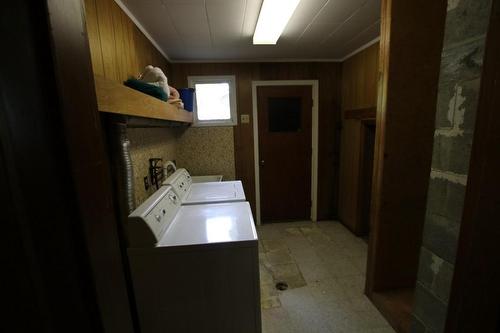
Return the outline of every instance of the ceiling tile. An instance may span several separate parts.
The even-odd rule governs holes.
[[[299,41],[300,43],[311,44],[320,44],[325,38],[327,36],[331,33],[339,28],[340,24],[331,23],[327,24],[319,23],[312,23],[308,28],[302,35]]]
[[[366,2],[352,18],[354,20],[362,21],[366,23],[367,25],[375,22],[380,19],[381,8],[381,4],[380,0],[370,0]]]
[[[212,37],[213,46],[228,46],[237,43],[241,40],[241,33],[245,12],[246,0],[234,0],[230,2],[219,0],[207,0],[206,5],[208,16],[208,20]]]
[[[297,39],[304,31],[321,9],[329,0],[302,0],[298,5],[295,11],[285,29],[283,33],[283,37],[292,37]]]
[[[330,0],[316,18],[315,23],[342,23],[358,10],[367,0]]]
[[[302,0],[296,10],[276,45],[252,45],[252,39],[258,16],[263,0],[122,0],[142,25],[172,60],[208,61],[213,60],[240,60],[307,59],[339,59],[376,37],[379,33],[379,26],[375,24],[380,18],[380,0]]]
[[[349,41],[366,28],[364,24],[358,21],[350,21],[341,25],[329,35],[326,35],[322,42],[323,44],[328,45],[335,45],[339,46]]]
[[[191,5],[193,4],[204,5],[205,1],[203,0],[160,0],[162,3],[167,4],[184,4]],[[150,0],[146,0],[146,2],[148,1],[152,1]]]
[[[345,43],[344,45],[346,49],[349,53],[366,44],[372,41],[380,35],[380,21],[378,20],[370,26],[361,32],[353,38]]]
[[[168,12],[162,4],[161,0],[150,0],[141,2],[137,1],[132,1],[128,0],[125,4],[129,10],[133,13],[136,18],[152,37],[161,35],[162,37],[167,38],[177,39],[179,38],[171,20]]]
[[[255,30],[256,24],[262,3],[262,0],[246,0],[246,5],[243,25],[242,30],[242,38],[247,38],[253,36]]]
[[[166,8],[169,12],[170,17],[180,37],[186,46],[190,45],[204,47],[211,46],[211,39],[209,27],[207,19],[207,15],[203,1],[193,1],[179,2],[176,0],[163,0]]]

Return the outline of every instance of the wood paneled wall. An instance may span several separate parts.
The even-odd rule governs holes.
[[[446,14],[446,1],[424,0],[399,1],[391,0],[383,0],[380,48],[380,68],[377,113],[377,129],[375,147],[371,216],[371,227],[367,271],[367,293],[415,286],[425,213],[432,155],[437,96],[437,91]]]
[[[86,26],[91,54],[92,68],[95,75],[100,75],[106,78],[120,83],[132,76],[137,77],[144,69],[148,65],[159,67],[168,75],[170,65],[167,60],[144,35],[133,22],[113,0],[84,0],[86,17]],[[133,156],[133,164],[135,176],[134,185],[136,205],[140,204],[152,193],[153,187],[148,190],[144,189],[143,177],[149,176],[148,169],[148,160],[152,157],[159,157],[165,160],[175,160],[178,141],[176,129],[167,128],[154,130],[142,128],[128,130],[131,142],[131,152]]]
[[[246,124],[239,123],[234,129],[235,160],[236,178],[243,181],[247,197],[255,212],[255,189],[253,143],[252,100],[252,80],[319,80],[319,168],[318,205],[318,219],[329,219],[337,216],[337,205],[339,138],[341,74],[340,64],[336,63],[217,63],[213,64],[172,64],[172,82],[179,87],[187,85],[187,75],[235,75],[237,82],[237,101],[238,115],[245,114],[250,115],[250,123]]]
[[[113,0],[84,0],[85,5],[87,32],[88,36],[94,74],[101,75],[109,79],[121,82],[132,76],[136,77],[142,72],[145,66],[150,64],[161,68],[165,73],[169,73],[169,64],[165,58],[153,45]]]
[[[379,44],[378,42],[354,55],[342,63],[342,110],[352,110],[376,107],[377,103],[377,86],[378,66]]]
[[[340,167],[339,178],[339,219],[354,232],[359,233],[366,231],[359,228],[361,215],[361,182],[362,146],[364,125],[360,119],[345,119],[346,111],[369,109],[374,113],[377,103],[377,86],[379,42],[356,54],[342,63],[342,111],[344,118],[342,122]]]

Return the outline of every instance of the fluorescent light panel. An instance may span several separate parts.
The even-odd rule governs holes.
[[[279,38],[282,33],[295,10],[300,0],[264,0],[260,12],[253,38],[253,44],[276,44]]]

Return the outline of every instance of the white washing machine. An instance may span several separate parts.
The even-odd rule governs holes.
[[[167,178],[163,183],[163,185],[169,185],[173,187],[180,197],[182,205],[189,205],[210,203],[246,201],[246,199],[241,181],[227,181],[215,182],[193,183],[190,175],[186,169],[181,168],[176,170],[176,172]]]
[[[261,332],[260,305],[259,267],[257,235],[251,210],[248,202],[232,202],[181,206],[181,201],[172,186],[163,186],[129,216],[127,228],[129,243],[128,254],[138,315],[142,333],[159,332],[217,332],[221,333],[248,332]]]

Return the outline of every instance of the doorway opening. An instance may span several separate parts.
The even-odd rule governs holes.
[[[288,80],[286,81],[252,81],[254,149],[254,160],[256,207],[256,215],[257,225],[263,222],[276,222],[286,220],[307,220],[316,221],[317,197],[318,123],[318,80]]]
[[[376,126],[375,119],[366,119],[361,121],[361,127],[360,170],[359,195],[360,195],[359,202],[360,202],[359,229],[360,236],[367,242],[370,229],[370,217],[371,195],[373,172],[373,170]]]

